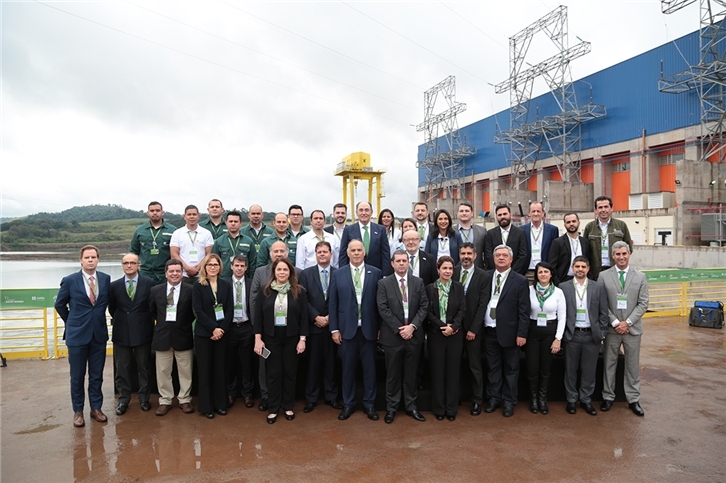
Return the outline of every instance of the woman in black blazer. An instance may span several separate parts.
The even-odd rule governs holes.
[[[275,422],[281,406],[285,411],[285,419],[293,420],[295,416],[293,410],[295,395],[297,368],[299,355],[306,349],[306,339],[309,332],[307,296],[303,287],[299,285],[293,264],[286,258],[274,261],[271,268],[271,278],[257,297],[254,320],[263,322],[254,324],[255,338],[254,352],[262,356],[263,348],[267,348],[270,352],[266,362],[266,371],[268,394],[268,412],[267,421],[270,425]]]
[[[425,246],[424,251],[434,256],[438,259],[443,256],[448,255],[453,259],[454,265],[459,264],[459,242],[457,234],[454,230],[451,216],[446,209],[439,209],[435,215],[435,225],[436,229],[430,233]]]
[[[193,285],[193,308],[196,315],[195,336],[196,359],[198,371],[199,387],[198,410],[211,420],[215,413],[225,416],[228,403],[225,374],[226,340],[224,336],[230,325],[233,315],[233,297],[231,283],[218,277],[222,267],[221,258],[215,254],[209,254],[204,258],[200,272],[200,277]]]
[[[429,304],[427,317],[428,351],[431,374],[431,398],[432,410],[437,420],[443,420],[445,415],[450,421],[454,421],[458,410],[459,392],[459,377],[464,335],[461,324],[465,314],[465,297],[463,285],[457,281],[452,280],[454,268],[454,260],[448,256],[441,256],[437,262],[439,279],[426,287]]]

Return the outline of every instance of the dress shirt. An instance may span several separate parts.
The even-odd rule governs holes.
[[[177,306],[178,304],[181,286],[181,283],[180,283],[176,285],[171,285],[171,284],[167,282],[166,294],[167,298],[172,287],[174,287],[174,306]]]
[[[356,290],[357,303],[360,309],[359,314],[361,313],[362,307],[361,308],[362,300],[362,291],[364,286],[365,274],[365,263],[361,263],[359,267],[354,267],[351,263],[350,266],[351,275],[355,289],[355,272],[356,268],[359,268],[360,280],[361,292],[359,295]],[[361,327],[361,317],[358,320],[358,326]]]
[[[298,239],[297,248],[295,259],[295,266],[302,270],[317,265],[317,260],[315,250],[316,245],[320,241],[326,241],[331,245],[332,255],[331,262],[336,268],[339,256],[340,240],[334,235],[324,231],[322,240],[311,230],[303,235]]]
[[[437,260],[444,256],[451,256],[451,251],[450,253],[451,245],[450,240],[448,236],[447,237],[443,237],[439,234],[437,238],[438,247],[437,256]]]
[[[465,269],[462,265],[461,269],[461,273],[459,281],[461,282],[461,280],[463,276],[465,271],[467,272],[467,278],[465,282],[463,283],[465,294],[468,292],[468,288],[473,275],[475,270],[475,265],[472,264],[471,268]]]
[[[419,272],[420,274],[420,264],[419,251],[417,250],[414,256],[407,252],[407,256],[409,257],[409,267],[411,274],[417,277],[420,277]],[[413,257],[413,262],[411,258],[411,257]]]
[[[582,247],[580,242],[579,235],[574,239],[568,235],[567,239],[570,246],[571,252],[571,256],[570,263],[568,269],[567,275],[574,277],[574,273],[572,269],[572,265],[575,257],[582,255]]]
[[[493,272],[492,279],[491,298],[486,310],[485,319],[485,327],[496,328],[496,319],[492,319],[490,315],[495,291],[496,291],[496,281],[497,275],[501,275],[501,279],[500,286],[499,295],[501,295],[501,291],[505,285],[507,277],[511,270],[511,268],[504,272],[500,272],[496,270]]]
[[[84,278],[86,294],[91,300],[91,292],[90,277],[93,277],[94,282],[95,286],[95,293],[94,295],[97,299],[98,291],[98,277],[96,271],[89,275],[85,271],[81,271]]]
[[[602,235],[601,244],[601,254],[602,266],[605,267],[610,266],[609,247],[609,239],[607,233],[609,224],[612,219],[611,217],[606,224],[602,224],[598,218],[598,224],[601,231],[601,237]]]
[[[329,286],[331,278],[331,273],[332,273],[330,263],[327,267],[323,267],[318,264],[318,268],[321,285],[324,291],[324,295],[327,300],[328,294]],[[327,271],[327,278],[328,286],[326,287],[323,281],[324,280],[323,273],[324,270]]]
[[[575,302],[576,310],[585,309],[585,314],[584,321],[580,321],[576,319],[575,327],[580,328],[590,328],[591,326],[589,317],[587,297],[587,291],[588,281],[586,278],[584,284],[579,284],[575,278],[571,281],[574,284],[576,297]]]
[[[629,266],[622,270],[624,272],[623,277],[624,281],[627,282],[627,277],[629,269]],[[620,320],[614,319],[610,324],[614,327],[619,324]],[[616,276],[619,282],[620,270],[615,266],[613,267],[616,271]],[[617,294],[624,295],[625,293],[624,287],[620,287]],[[626,322],[628,326],[632,326],[632,321],[629,319],[627,319]]]
[[[462,243],[468,242],[473,244],[475,241],[475,232],[472,224],[468,229],[459,224],[457,232],[459,233],[460,239]]]
[[[530,225],[531,251],[530,263],[528,269],[533,270],[539,262],[541,262],[544,225],[542,222],[537,230],[533,224]]]
[[[548,321],[557,319],[557,328],[555,338],[560,341],[563,335],[566,323],[566,301],[563,293],[561,289],[555,287],[553,294],[547,298],[541,309],[537,296],[535,286],[529,286],[530,304],[530,319],[537,320],[539,313],[545,313]]]
[[[423,250],[426,244],[429,234],[429,224],[430,223],[426,222],[422,225],[417,222],[416,223],[416,228],[420,235],[421,233],[420,227],[421,228],[423,228],[423,236],[421,236],[421,239],[419,249]]]
[[[506,246],[508,239],[510,233],[511,223],[509,227],[510,228],[505,229],[500,227],[501,233],[502,243]]]
[[[233,317],[233,322],[239,323],[241,322],[245,322],[249,320],[249,316],[246,311],[246,293],[245,278],[239,279],[233,276],[231,280],[232,282],[232,288],[235,311],[237,306],[241,306],[241,316],[237,317]],[[237,283],[241,281],[241,299],[237,301]]]
[[[128,278],[128,276],[124,275],[124,285],[127,292],[128,294],[129,285],[129,281],[133,279],[134,295],[138,287],[138,273],[132,278]]]

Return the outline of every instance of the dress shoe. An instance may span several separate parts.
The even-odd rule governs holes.
[[[208,419],[213,419],[214,417],[214,412],[207,412],[209,413],[204,413],[205,417]]]
[[[395,416],[395,412],[393,411],[387,411],[385,416],[384,418],[384,422],[387,424],[391,424],[394,420]]]
[[[157,416],[165,416],[171,407],[170,405],[159,405],[159,406],[155,412],[156,417]]]
[[[549,411],[548,408],[547,403],[545,399],[539,399],[538,403],[539,411],[542,415],[547,415]]]
[[[267,423],[269,424],[273,424],[276,422],[277,416],[278,415],[271,416],[273,415],[268,415],[266,419]]]
[[[414,410],[405,412],[407,415],[412,417],[414,420],[418,421],[423,422],[426,420],[425,418],[418,410],[414,409]]]
[[[285,419],[289,421],[290,421],[294,420],[295,416],[295,413],[293,412],[287,413],[286,411],[285,415]]]
[[[484,410],[486,414],[487,413],[492,413],[501,405],[498,403],[490,400]]]
[[[91,418],[97,421],[98,422],[104,423],[108,420],[107,416],[103,413],[101,409],[92,409],[90,413]]]
[[[441,421],[445,418],[444,417],[443,415],[435,415],[436,420]]]
[[[605,412],[609,411],[612,407],[613,405],[613,401],[609,400],[603,400],[603,401],[600,408],[602,410],[601,411]]]
[[[344,405],[340,404],[337,400],[333,400],[327,401],[327,399],[324,403],[324,404],[333,408],[333,409],[342,410]]]
[[[456,415],[447,415],[446,418],[450,421],[454,421],[456,419]]]
[[[377,421],[379,418],[379,416],[375,409],[371,407],[372,408],[364,408],[363,410],[369,419],[373,421]]]
[[[215,410],[215,412],[220,415],[223,416],[227,415],[227,411],[223,409],[219,409]]]
[[[303,411],[304,413],[308,413],[313,411],[316,406],[317,403],[311,402],[309,402],[304,406]]]
[[[126,403],[119,403],[115,411],[116,415],[120,415],[118,416],[125,414],[128,408],[128,404]]]
[[[581,408],[583,408],[587,414],[592,415],[590,416],[594,416],[598,415],[596,410],[592,405],[592,404],[588,402],[589,403],[581,403]]]
[[[567,402],[566,409],[566,411],[570,414],[576,414],[577,411],[575,402]]]
[[[85,426],[85,422],[83,412],[74,412],[73,425],[78,428],[83,427]]]
[[[140,409],[145,412],[150,410],[151,408],[151,404],[147,401],[142,401],[144,402],[140,402]]]
[[[476,416],[480,415],[482,409],[480,404],[478,403],[473,403],[471,411],[471,415]]]
[[[194,409],[191,403],[184,403],[180,404],[180,407],[184,413],[189,414],[194,412]]]
[[[344,407],[338,417],[339,420],[346,420],[355,412],[355,408]]]
[[[229,395],[228,398],[228,407],[232,407],[234,404],[236,400],[236,397],[232,395]]]
[[[266,411],[268,408],[268,403],[267,399],[261,399],[260,403],[258,406],[258,410],[262,411]]]
[[[250,408],[251,408],[254,406],[254,402],[251,396],[245,396],[244,399],[244,403],[245,407]]]
[[[503,410],[503,413],[504,417],[509,417],[513,416],[514,412],[514,407],[512,406],[505,406]]]
[[[529,409],[531,413],[536,414],[539,412],[537,400],[535,399],[531,399],[529,407]]]
[[[629,407],[633,412],[635,414],[638,416],[644,416],[644,411],[641,406],[640,406],[638,401],[629,404]]]

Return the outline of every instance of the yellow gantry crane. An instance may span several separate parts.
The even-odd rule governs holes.
[[[370,154],[363,152],[355,152],[342,159],[338,165],[333,175],[343,177],[343,201],[349,208],[349,213],[352,213],[351,219],[355,219],[356,190],[360,180],[364,180],[368,182],[368,193],[367,200],[371,205],[373,209],[374,217],[381,211],[381,198],[384,197],[382,175],[387,171],[384,169],[373,169],[370,164]],[[375,184],[376,193],[375,206],[373,203],[373,188]]]

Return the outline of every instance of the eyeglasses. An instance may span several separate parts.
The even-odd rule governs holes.
[[[220,266],[219,264],[215,263],[209,263],[205,266],[209,268],[219,268]]]

